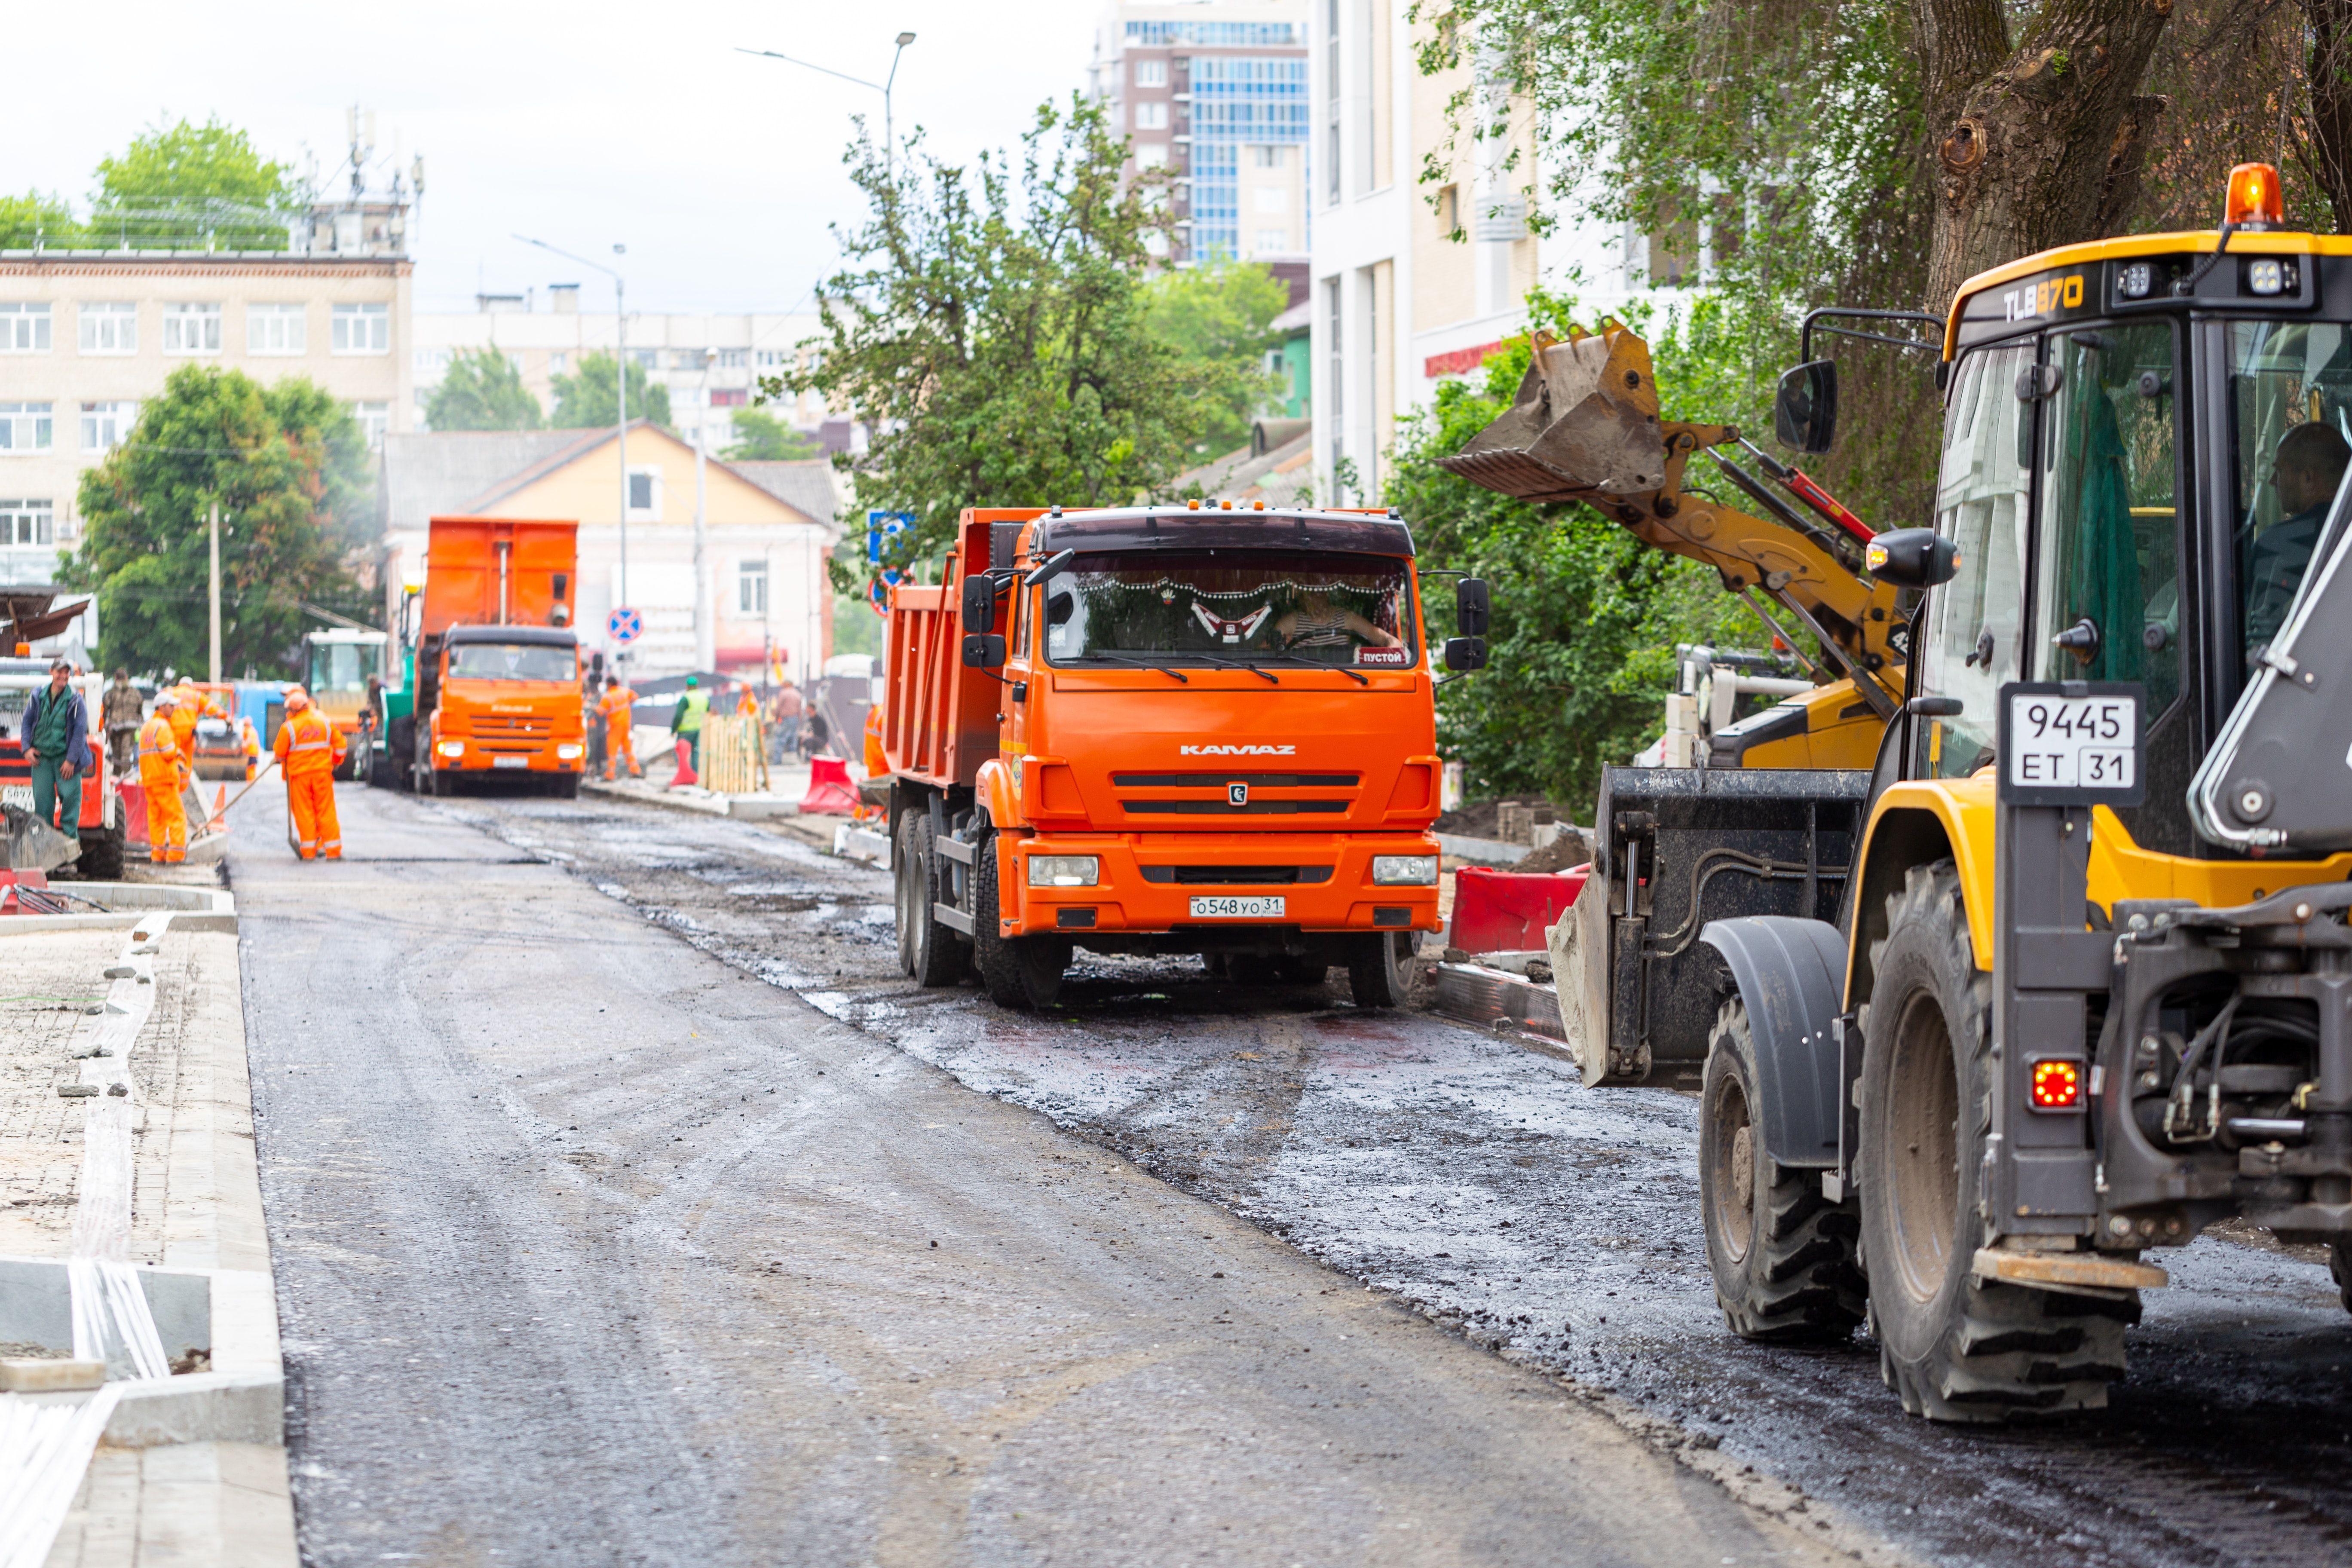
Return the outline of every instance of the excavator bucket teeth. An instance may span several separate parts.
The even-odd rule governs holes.
[[[1612,325],[1600,333],[1565,342],[1541,341],[1510,408],[1452,456],[1438,459],[1441,468],[1494,490],[1528,500],[1592,500],[1636,495],[1659,489],[1665,480],[1665,456],[1655,383],[1646,342],[1629,330]]]

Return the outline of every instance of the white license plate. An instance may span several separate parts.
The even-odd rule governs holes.
[[[520,756],[495,756],[492,760],[492,767],[497,768],[528,768],[530,762],[530,758]]]
[[[1197,919],[1281,919],[1286,915],[1286,898],[1283,896],[1213,896],[1193,895],[1190,900],[1191,917]]]
[[[2013,692],[2010,697],[2011,731],[2003,765],[2009,784],[2015,787],[2128,791],[2136,785],[2137,702],[2129,696],[2069,697]]]

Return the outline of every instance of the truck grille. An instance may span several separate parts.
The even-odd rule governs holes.
[[[1116,787],[1223,789],[1227,784],[1241,783],[1255,788],[1355,788],[1361,783],[1360,773],[1114,773],[1111,779]]]
[[[1176,815],[1244,815],[1346,814],[1352,803],[1342,800],[1286,799],[1252,799],[1238,806],[1223,800],[1182,800],[1122,801],[1123,809],[1133,814]]]
[[[553,720],[541,716],[496,715],[476,715],[473,720],[473,729],[478,735],[500,738],[528,736],[544,736],[552,733]]]
[[[1140,872],[1147,882],[1202,886],[1261,886],[1318,884],[1329,880],[1334,868],[1328,866],[1143,866]]]

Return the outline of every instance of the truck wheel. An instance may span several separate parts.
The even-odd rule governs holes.
[[[1417,988],[1420,969],[1415,959],[1413,932],[1408,931],[1373,933],[1350,939],[1349,970],[1351,993],[1355,1005],[1363,1008],[1390,1008],[1410,1006]]]
[[[1744,1002],[1736,996],[1721,1005],[1713,1032],[1702,1088],[1700,1185],[1707,1252],[1719,1305],[1731,1331],[1747,1340],[1771,1342],[1839,1342],[1864,1320],[1864,1285],[1853,1256],[1858,1222],[1853,1204],[1832,1205],[1822,1194],[1820,1171],[1782,1166],[1768,1153],[1753,1109],[1760,1103],[1755,1048]]]
[[[2339,1291],[2339,1298],[2347,1311],[2352,1311],[2352,1239],[2338,1236],[2332,1240],[2330,1254],[2330,1273]]]
[[[414,767],[415,717],[410,714],[393,718],[387,729],[388,741],[387,754],[393,774],[392,783],[394,787],[414,791],[415,784]]]
[[[973,955],[985,990],[996,1005],[1010,1008],[1047,1008],[1055,1001],[1074,950],[1069,940],[1045,935],[1008,939],[1001,936],[997,860],[993,831],[983,831],[979,838],[972,878]]]
[[[912,853],[908,858],[911,937],[908,945],[912,977],[922,986],[936,988],[956,984],[970,964],[969,953],[958,933],[937,920],[933,906],[941,892],[935,826],[927,815],[911,817]]]
[[[1991,1111],[1990,979],[1976,968],[1956,867],[1948,859],[1909,870],[1903,890],[1887,898],[1888,935],[1873,945],[1874,993],[1867,1010],[1857,1173],[1872,1327],[1880,1344],[1883,1374],[1910,1414],[1947,1422],[1995,1422],[2018,1415],[2105,1407],[2108,1384],[2124,1375],[2124,1330],[2139,1317],[2138,1295],[2109,1300],[1979,1280],[1972,1272],[1973,1254],[1987,1237],[1979,1187]]]
[[[97,881],[117,881],[122,878],[124,864],[124,837],[119,829],[100,828],[84,829],[79,837],[80,849],[76,869],[83,879]]]
[[[577,800],[583,775],[575,773],[565,773],[557,776],[551,793],[557,798],[566,800]]]
[[[911,978],[916,972],[913,952],[913,922],[918,903],[913,893],[916,855],[912,835],[919,818],[915,813],[901,814],[892,843],[894,904],[898,964],[902,973]]]

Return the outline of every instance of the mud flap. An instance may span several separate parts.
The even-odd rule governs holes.
[[[1847,954],[1843,936],[1830,922],[1783,916],[1757,916],[1709,922],[1698,939],[1722,954],[1745,1005],[1755,1047],[1758,1089],[1757,1115],[1769,1153],[1782,1165],[1830,1169],[1838,1164],[1842,1120],[1839,1014]]]

